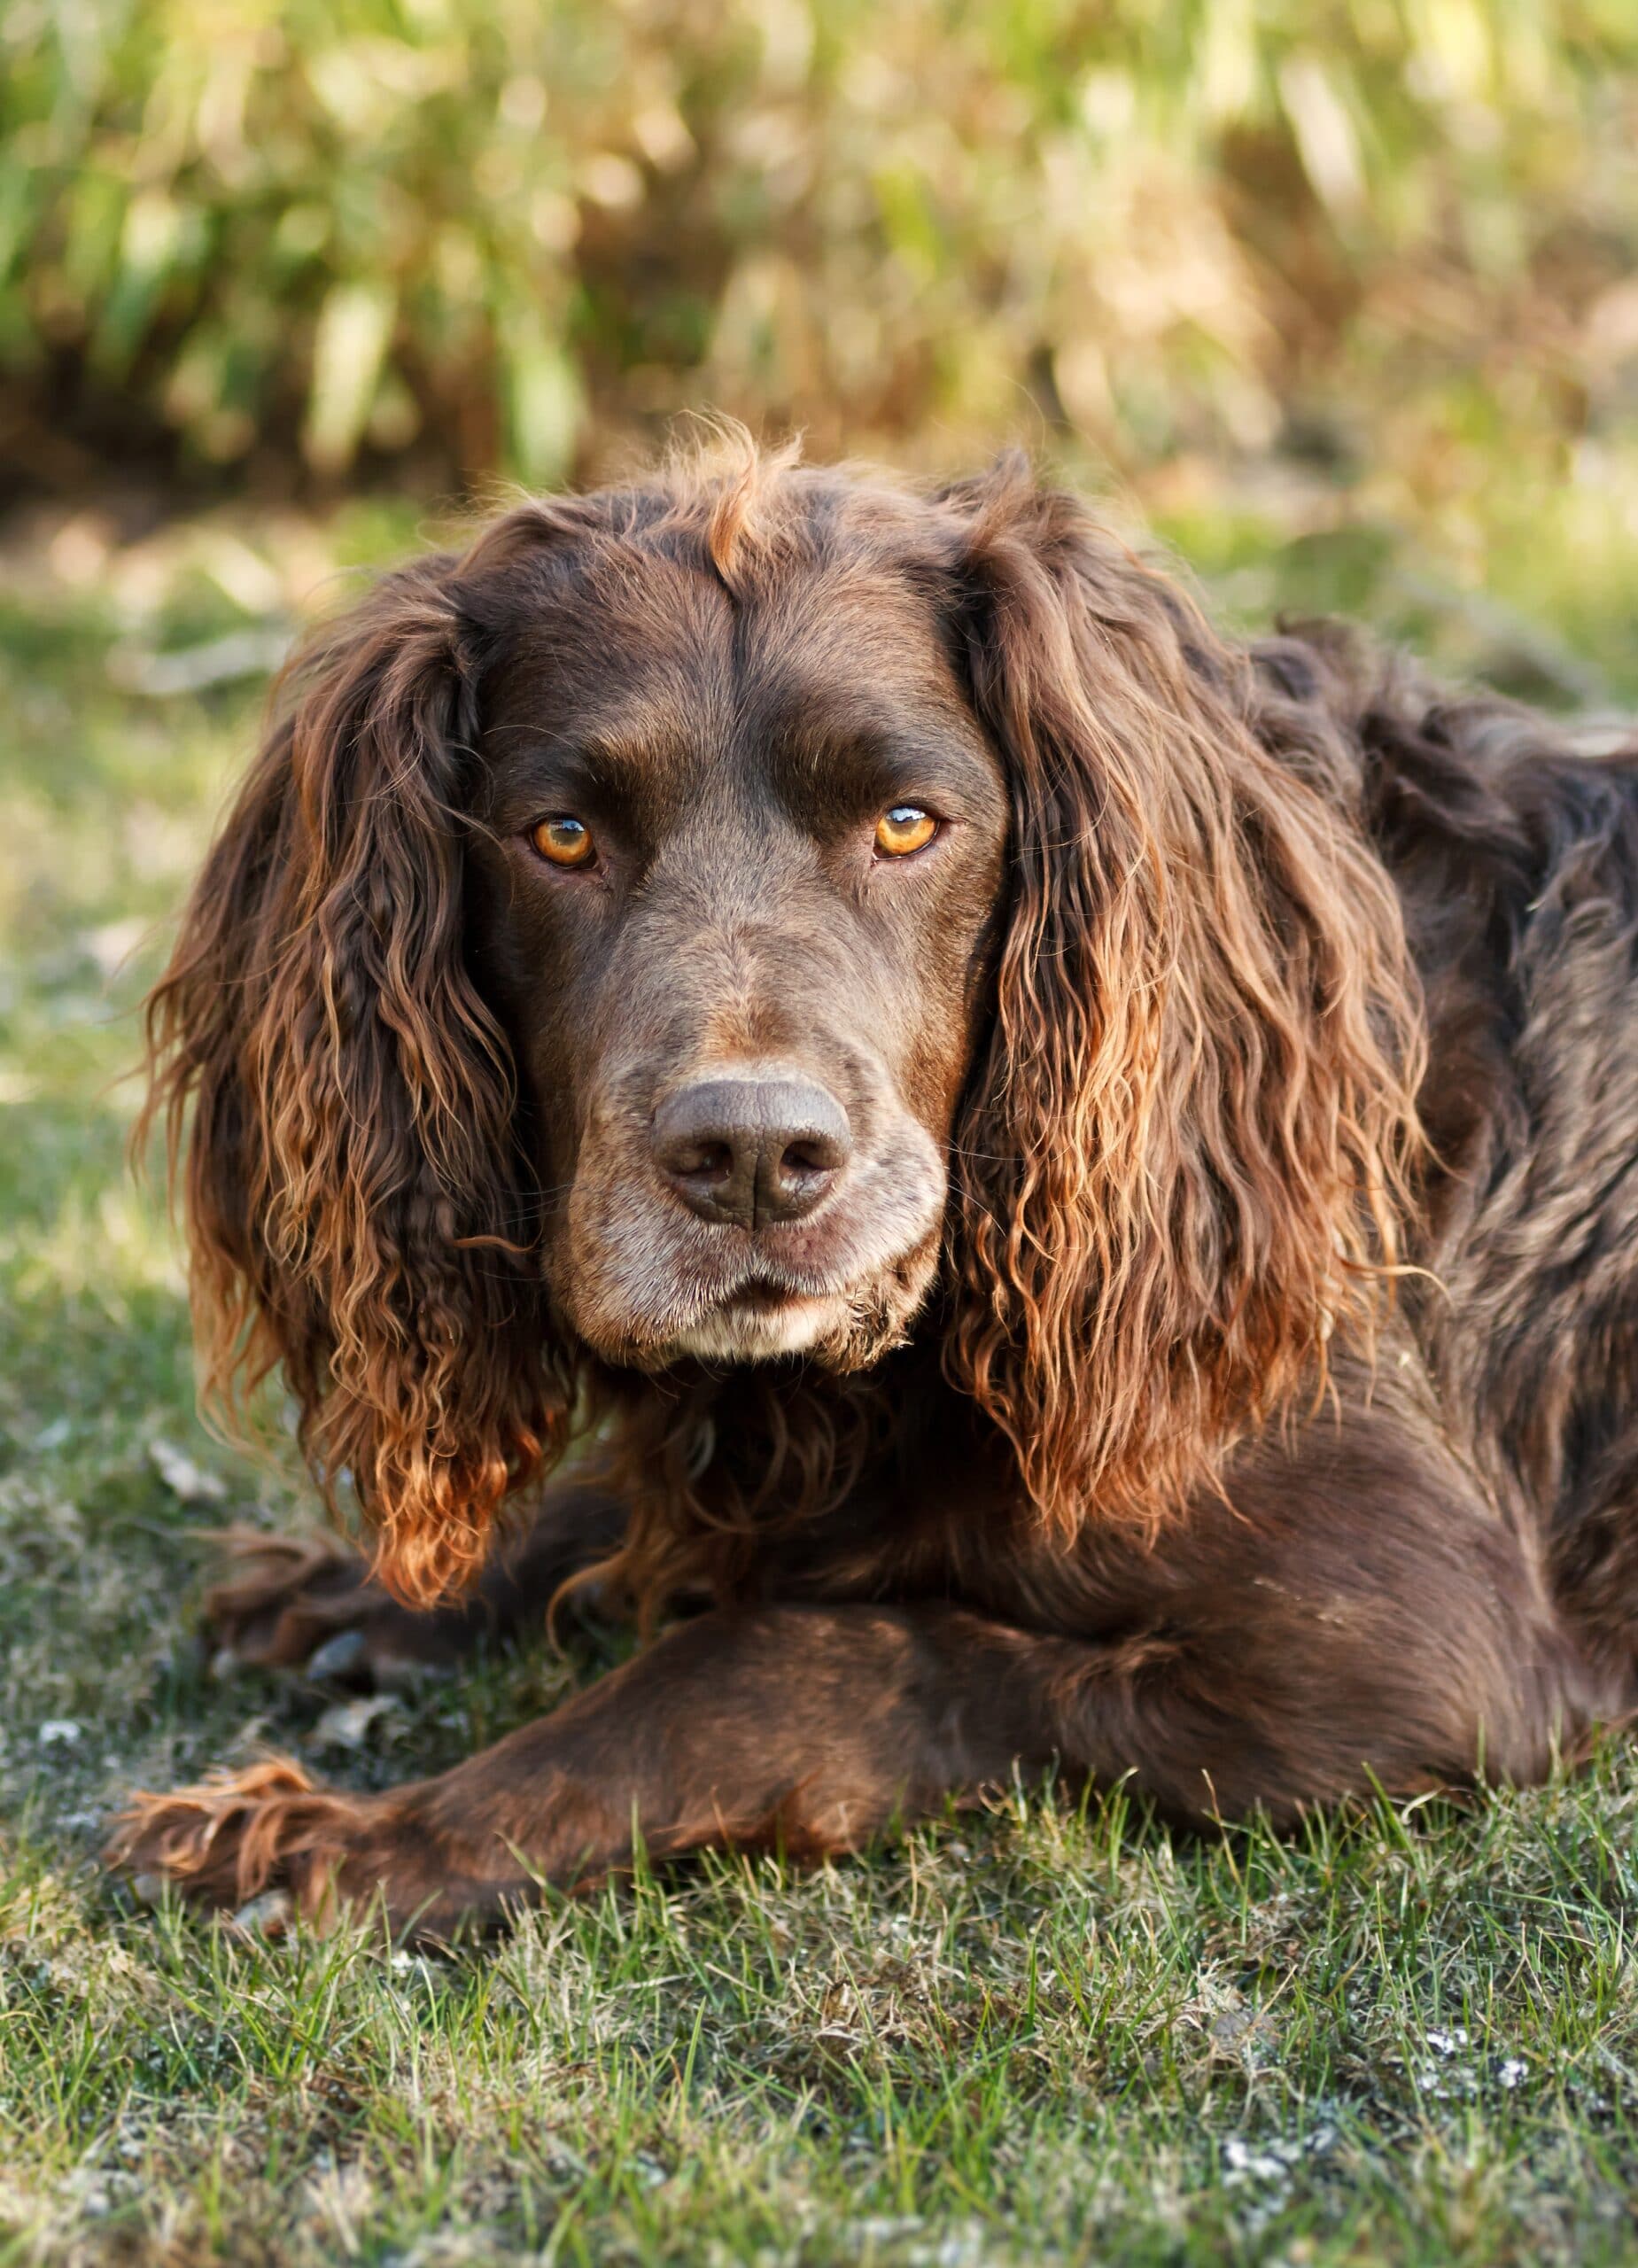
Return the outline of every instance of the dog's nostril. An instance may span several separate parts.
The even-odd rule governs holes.
[[[833,1171],[841,1161],[833,1145],[820,1139],[809,1138],[788,1144],[779,1161],[781,1171],[795,1176]]]
[[[701,1142],[679,1145],[667,1161],[668,1169],[674,1174],[710,1183],[726,1180],[732,1174],[734,1164],[733,1152],[726,1144],[720,1142]]]
[[[668,1097],[656,1113],[652,1131],[655,1162],[677,1195],[702,1217],[756,1230],[799,1218],[821,1201],[850,1155],[851,1132],[840,1101],[816,1083],[796,1079],[723,1079],[699,1082]]]

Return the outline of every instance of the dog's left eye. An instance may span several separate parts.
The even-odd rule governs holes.
[[[879,819],[875,833],[875,848],[880,856],[905,857],[923,848],[936,834],[938,822],[928,812],[918,806],[904,804],[890,807]]]
[[[595,849],[591,833],[583,822],[571,815],[559,814],[538,822],[531,831],[531,839],[536,850],[547,861],[562,867],[575,867],[588,864]]]

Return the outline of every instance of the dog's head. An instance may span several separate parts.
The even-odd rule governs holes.
[[[1345,770],[1323,715],[1261,691],[1175,589],[1018,466],[927,496],[746,452],[734,462],[509,512],[470,548],[394,575],[311,651],[204,872],[151,1017],[159,1094],[176,1131],[193,1101],[187,1186],[207,1384],[227,1391],[283,1365],[321,1479],[350,1471],[396,1588],[431,1599],[471,1570],[504,1495],[551,1457],[588,1361],[648,1371],[792,1358],[857,1371],[907,1333],[938,1278],[947,1371],[1012,1440],[1025,1489],[1056,1522],[1161,1509],[1286,1394],[1386,1256],[1413,1120],[1414,1017],[1393,894],[1348,823]]]
[[[472,566],[490,656],[477,724],[466,860],[470,971],[516,1064],[533,1186],[542,1193],[538,1253],[554,1304],[571,1333],[607,1361],[655,1371],[690,1356],[725,1364],[803,1352],[833,1367],[858,1368],[902,1333],[932,1280],[946,1202],[948,1137],[974,1039],[983,951],[1002,876],[1009,817],[1004,775],[963,688],[932,579],[928,532],[897,500],[788,472],[768,496],[641,491],[510,522],[492,539],[504,564]]]

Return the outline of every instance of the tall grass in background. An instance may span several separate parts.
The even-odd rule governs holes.
[[[868,443],[940,422],[963,433],[1016,420],[1021,394],[1115,456],[1151,460],[1190,446],[1262,452],[1285,416],[1318,448],[1427,437],[1491,414],[1542,438],[1595,431],[1638,383],[1638,16],[1627,0],[12,0],[3,17],[0,359],[12,417],[144,412],[211,462],[291,442],[320,475],[422,446],[459,467],[555,478],[595,439],[706,394],[749,413]]]
[[[1564,693],[1620,682],[1638,546],[1638,11],[1630,0],[7,0],[0,28],[0,473],[72,491],[121,466],[312,498],[364,479],[442,495],[497,470],[543,484],[623,465],[679,409],[705,402],[837,449],[947,465],[1015,434],[1106,474],[1224,573],[1241,557],[1246,512],[1288,540],[1347,524],[1352,546],[1328,553],[1320,598],[1354,604],[1378,572],[1379,528],[1419,530],[1440,577],[1499,595],[1613,662]]]

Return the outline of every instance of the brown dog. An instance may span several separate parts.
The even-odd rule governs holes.
[[[590,1692],[442,1777],[377,1795],[322,1790],[283,1763],[136,1804],[115,1855],[217,1903],[282,1885],[310,1913],[381,1890],[394,1918],[434,1929],[629,1860],[716,1841],[824,1851],[1048,1761],[1136,1785],[1185,1821],[1489,1776],[1527,1782],[1633,1698],[1638,1627],[1638,753],[1595,763],[1498,699],[1443,697],[1324,629],[1240,648],[1216,636],[1181,591],[1016,463],[929,495],[754,454],[508,513],[469,549],[397,573],[313,651],[206,867],[151,1013],[158,1099],[182,1135],[206,1384],[228,1397],[282,1367],[320,1484],[349,1483],[377,1539],[373,1582],[343,1557],[264,1543],[213,1601],[220,1630],[247,1658],[337,1663],[455,1646],[480,1609],[431,1609],[483,1568],[505,1500],[537,1490],[577,1433],[602,1446],[479,1585],[493,1615],[516,1620],[592,1559],[640,1605],[694,1610]]]

